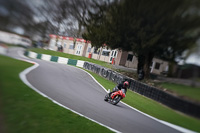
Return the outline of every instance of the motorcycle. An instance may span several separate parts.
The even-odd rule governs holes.
[[[104,100],[107,101],[112,104],[115,105],[122,99],[126,97],[125,92],[125,90],[121,89],[123,90],[119,90],[114,92],[110,94],[110,95],[109,97],[109,93],[105,96]]]

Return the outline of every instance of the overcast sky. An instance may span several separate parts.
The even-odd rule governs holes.
[[[192,54],[187,58],[186,63],[196,64],[200,66],[200,40],[198,41],[199,47],[196,48],[193,54]],[[24,0],[28,3],[26,4],[29,4],[37,13],[36,9],[37,10],[36,8],[34,9],[34,7],[39,7],[43,6],[48,3],[44,3],[48,1],[42,0]],[[24,34],[24,30],[22,28],[18,27],[14,28],[13,30],[16,32],[20,34]],[[5,10],[3,6],[0,5],[0,14],[4,16],[5,15],[7,15],[7,11]],[[37,20],[40,21],[41,21],[41,17],[43,17],[42,15],[38,13],[38,16],[35,16],[34,18],[37,22]],[[78,23],[74,23],[75,25],[73,26],[78,27],[77,24]],[[71,24],[70,26],[72,26]],[[64,29],[63,27],[62,29]],[[181,61],[180,63],[182,63]],[[1,1],[3,0],[0,0]]]
[[[186,61],[186,63],[191,64],[195,64],[199,66],[200,66],[200,59],[199,55],[195,54],[192,54],[191,57],[190,55]]]

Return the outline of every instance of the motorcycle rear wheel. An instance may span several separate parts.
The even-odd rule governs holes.
[[[109,97],[109,94],[107,94],[104,99],[104,101],[108,101]]]

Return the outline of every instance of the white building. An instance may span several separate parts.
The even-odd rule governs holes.
[[[138,61],[137,62],[137,57],[133,55],[133,52],[128,52],[115,49],[115,50],[108,49],[105,47],[98,48],[92,47],[91,43],[90,42],[86,42],[86,40],[78,38],[60,36],[57,37],[56,35],[50,35],[49,48],[49,49],[54,50],[56,51],[58,48],[57,46],[61,46],[63,47],[63,52],[80,56],[82,56],[99,60],[104,61],[110,63],[114,63],[115,65],[119,65],[131,68],[137,69],[137,65]],[[151,71],[151,73],[158,74],[158,75],[162,73],[163,72],[167,72],[168,70],[168,62],[160,59],[154,58],[152,62]],[[113,62],[113,58],[114,58],[114,62]],[[57,45],[56,45],[56,41],[57,43]]]
[[[0,42],[9,44],[20,45],[25,46],[27,47],[32,45],[32,42],[29,38],[22,36],[12,33],[1,31],[0,32]]]

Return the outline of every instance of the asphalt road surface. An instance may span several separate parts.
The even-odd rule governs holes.
[[[158,122],[136,111],[121,103],[115,106],[108,103],[104,101],[104,97],[106,93],[87,73],[75,67],[36,59],[28,59],[38,63],[40,66],[28,73],[27,76],[28,81],[36,88],[40,91],[58,102],[71,109],[112,128],[121,132],[126,133],[176,133],[180,131],[178,131],[172,128]],[[22,58],[19,54],[24,49],[18,48],[9,49],[9,55],[13,57]]]

